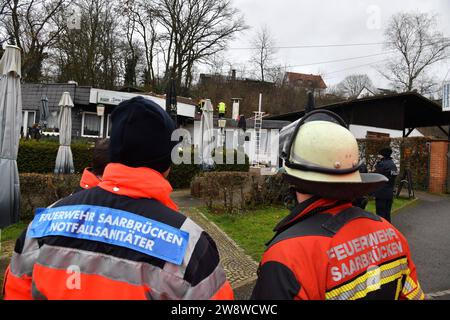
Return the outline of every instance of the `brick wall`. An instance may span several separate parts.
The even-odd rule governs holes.
[[[436,193],[446,193],[447,169],[447,156],[449,145],[449,141],[432,141],[431,144],[430,160],[429,173],[429,192]]]

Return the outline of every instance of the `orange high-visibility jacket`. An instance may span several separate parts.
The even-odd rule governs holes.
[[[334,300],[379,299],[385,300],[402,299],[424,299],[424,294],[418,282],[416,271],[407,242],[403,235],[385,220],[373,214],[354,207],[349,203],[345,203],[313,197],[297,206],[276,228],[277,234],[271,241],[261,261],[258,274],[258,280],[251,298],[272,300],[283,299],[314,300]]]
[[[233,292],[219,261],[219,255],[215,244],[209,235],[190,219],[177,212],[177,208],[169,196],[172,189],[170,185],[159,172],[146,168],[131,168],[118,164],[109,164],[105,170],[103,180],[98,187],[78,192],[58,202],[50,209],[45,209],[43,213],[53,210],[43,221],[54,219],[65,219],[71,214],[86,222],[98,219],[96,209],[103,213],[102,219],[109,222],[110,227],[117,220],[122,228],[134,228],[126,235],[131,237],[141,232],[143,223],[135,221],[144,221],[153,238],[140,237],[126,246],[120,243],[102,239],[91,229],[87,236],[96,236],[95,240],[80,237],[82,224],[70,224],[74,228],[65,230],[69,235],[56,235],[48,228],[42,228],[43,237],[36,237],[34,229],[38,215],[28,228],[17,241],[12,259],[5,276],[4,291],[4,299],[185,299],[233,299]],[[179,252],[180,263],[170,262],[164,255],[155,256],[151,251],[158,245],[166,245],[173,246],[184,242],[176,238],[177,231],[189,236],[184,251]],[[81,208],[89,208],[84,211],[70,211],[70,208]],[[158,253],[174,256],[173,252],[165,252],[161,249]],[[118,219],[116,212],[125,215]],[[122,230],[116,229],[116,235]],[[124,218],[131,217],[136,220]]]

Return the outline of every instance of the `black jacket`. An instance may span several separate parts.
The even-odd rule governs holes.
[[[375,172],[383,175],[390,180],[381,188],[375,192],[375,198],[380,199],[392,199],[394,190],[395,182],[398,175],[398,170],[395,164],[391,158],[383,158],[376,164],[375,168]]]

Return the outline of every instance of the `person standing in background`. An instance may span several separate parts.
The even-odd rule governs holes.
[[[226,109],[226,104],[224,102],[220,102],[218,105],[218,111],[220,120],[221,119],[225,117]]]
[[[379,160],[376,164],[375,168],[375,172],[383,175],[389,180],[383,187],[379,189],[375,192],[376,206],[376,213],[383,218],[390,222],[391,222],[391,211],[393,202],[394,190],[395,182],[398,175],[398,170],[391,156],[393,151],[389,148],[385,148],[380,150],[378,154]]]

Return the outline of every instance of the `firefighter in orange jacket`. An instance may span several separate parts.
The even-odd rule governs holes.
[[[175,125],[165,111],[153,102],[137,97],[120,104],[112,114],[112,133],[109,146],[111,162],[106,168],[99,186],[78,192],[56,203],[50,208],[38,209],[34,219],[27,229],[17,241],[12,259],[5,276],[4,299],[127,299],[194,299],[198,300],[215,299],[233,299],[233,292],[219,261],[219,255],[215,244],[209,235],[190,219],[178,212],[177,207],[169,197],[172,189],[167,179],[171,162],[171,152],[174,145],[170,140]]]
[[[287,217],[275,227],[276,234],[269,244],[260,264],[257,282],[252,295],[252,299],[343,300],[366,299],[424,299],[424,294],[418,282],[416,271],[405,237],[387,221],[373,214],[352,206],[352,200],[375,190],[388,181],[384,176],[377,174],[364,174],[359,172],[360,165],[358,147],[356,140],[340,117],[328,111],[313,111],[281,133],[286,142],[283,151],[285,179],[296,188],[298,204]]]

